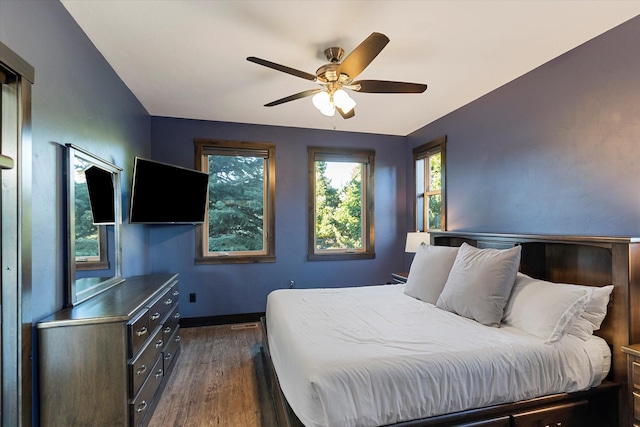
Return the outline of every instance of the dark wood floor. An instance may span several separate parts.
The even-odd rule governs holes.
[[[266,379],[266,365],[262,350],[262,336],[259,324],[249,323],[243,324],[186,328],[181,329],[181,352],[148,427],[192,427],[214,426],[237,427],[277,427],[275,412]]]

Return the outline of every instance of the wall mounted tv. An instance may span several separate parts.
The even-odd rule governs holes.
[[[92,166],[84,171],[88,191],[91,210],[93,218],[93,224],[102,224],[106,225],[115,223],[114,189],[112,173],[96,166]]]
[[[208,187],[208,174],[198,171],[142,158],[135,157],[129,221],[131,223],[160,224],[194,224],[204,222]]]

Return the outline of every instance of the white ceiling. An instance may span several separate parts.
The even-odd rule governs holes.
[[[421,94],[383,94],[351,93],[357,104],[355,117],[345,120],[337,116],[334,123],[337,130],[395,135],[406,135],[489,92],[640,13],[640,0],[582,0],[336,1],[126,0],[60,0],[121,78],[151,115],[184,118],[308,128],[333,129],[334,119],[321,115],[308,97],[273,107],[263,107],[265,103],[318,86],[312,82],[248,62],[245,57],[255,56],[313,74],[326,60],[322,52],[328,47],[339,46],[349,53],[372,32],[382,32],[390,38],[389,44],[358,78],[403,81],[429,84],[427,91]]]

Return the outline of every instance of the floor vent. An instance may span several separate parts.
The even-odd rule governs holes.
[[[231,329],[234,330],[251,329],[256,328],[258,327],[258,323],[244,323],[242,324],[235,324],[231,325]]]

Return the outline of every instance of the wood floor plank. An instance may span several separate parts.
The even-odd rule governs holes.
[[[263,354],[261,329],[257,323],[233,325],[210,326],[181,329],[181,353],[150,421],[149,427],[202,427],[206,426],[227,427],[276,427],[275,413],[265,377],[266,368]]]

